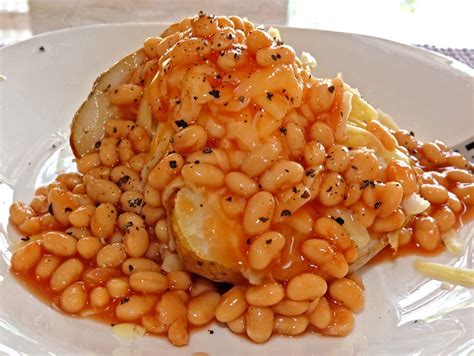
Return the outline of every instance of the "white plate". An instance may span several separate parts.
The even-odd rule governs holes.
[[[412,269],[412,256],[362,271],[366,287],[366,308],[357,318],[355,330],[347,338],[330,338],[312,334],[296,338],[274,337],[265,345],[255,345],[217,325],[209,326],[215,331],[212,335],[205,330],[192,334],[189,346],[180,349],[171,347],[167,341],[158,337],[144,337],[132,341],[122,340],[112,335],[109,327],[90,320],[65,317],[37,300],[12,278],[8,271],[10,254],[7,244],[18,241],[19,235],[8,224],[8,208],[12,200],[30,201],[35,187],[53,179],[56,173],[70,167],[72,156],[68,146],[68,130],[72,115],[87,95],[96,76],[124,55],[140,46],[147,36],[159,34],[164,26],[157,24],[129,24],[86,27],[45,34],[0,50],[0,73],[8,78],[0,83],[0,205],[0,354],[112,354],[116,355],[181,354],[203,351],[212,355],[249,354],[269,355],[338,354],[398,354],[415,353],[420,355],[447,354],[468,354],[474,347],[472,339],[474,328],[473,291],[464,287],[448,286],[446,290],[440,282],[426,279]],[[285,42],[295,47],[298,53],[304,50],[312,53],[318,60],[317,76],[331,76],[342,71],[346,80],[359,88],[367,100],[395,117],[400,126],[415,131],[421,139],[441,138],[449,144],[457,144],[473,133],[472,72],[466,67],[445,57],[410,47],[370,37],[321,31],[286,28],[281,31]],[[471,242],[462,257],[445,253],[432,260],[472,268]],[[472,238],[473,224],[461,233]]]

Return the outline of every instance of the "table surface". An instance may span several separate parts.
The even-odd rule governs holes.
[[[474,27],[472,19],[474,1],[469,0],[327,0],[187,0],[46,0],[0,0],[0,45],[10,44],[44,32],[66,28],[103,23],[146,22],[172,22],[185,16],[193,15],[200,10],[221,15],[229,15],[234,14],[249,18],[253,23],[297,26],[366,34],[411,44],[424,44],[447,48],[474,48]]]

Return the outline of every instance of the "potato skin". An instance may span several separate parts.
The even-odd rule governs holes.
[[[110,106],[107,92],[111,88],[128,81],[133,70],[146,62],[147,58],[143,48],[126,56],[116,63],[110,68],[99,76],[94,82],[92,89],[87,98],[74,115],[71,125],[70,144],[72,151],[76,158],[79,158],[86,154],[96,150],[95,144],[103,138],[105,121],[108,119],[107,111]],[[99,106],[99,110],[95,109]]]

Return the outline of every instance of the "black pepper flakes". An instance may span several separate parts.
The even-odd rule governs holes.
[[[303,194],[302,193],[301,198],[306,199],[310,197],[310,194],[308,190],[305,190]]]
[[[128,267],[129,272],[132,272],[134,269],[133,265],[129,264]]]
[[[343,225],[345,221],[344,220],[343,218],[339,217],[338,217],[334,219],[339,225]]]
[[[54,216],[54,213],[52,204],[51,202],[48,206],[48,213]]]
[[[271,92],[267,92],[266,95],[267,99],[271,101],[273,96],[275,95]]]
[[[130,176],[126,175],[125,175],[121,177],[120,177],[116,183],[120,188],[122,184],[127,184],[130,179]]]
[[[376,201],[374,205],[374,209],[379,209],[381,207],[382,203],[381,201]]]
[[[251,244],[251,240],[249,237],[246,241],[246,244],[249,245]]]
[[[203,153],[208,154],[214,152],[211,150],[213,149],[209,147],[205,147],[203,150]]]
[[[231,202],[232,201],[232,197],[230,196],[226,198],[226,201]]]
[[[210,95],[214,97],[215,98],[220,98],[220,91],[218,90],[212,90],[208,92],[209,94]]]
[[[21,240],[26,242],[27,241],[31,240],[30,239],[30,237],[26,236],[28,237],[22,237]]]
[[[268,245],[272,243],[272,239],[269,239],[264,242]]]
[[[209,334],[212,334],[210,335],[214,334],[214,330],[210,329],[208,329]]]
[[[128,299],[130,298],[127,297],[123,298],[120,302],[121,305],[126,303],[130,300]]]
[[[176,120],[175,123],[179,128],[183,128],[183,129],[187,127],[188,127],[188,125],[186,121],[182,119],[178,120]]]
[[[314,178],[315,176],[315,171],[312,167],[311,169],[306,170],[305,175],[308,177]]]
[[[200,164],[200,161],[199,160],[195,160],[194,163],[195,164]]]
[[[281,212],[280,216],[291,216],[292,214],[290,210],[286,209],[285,209]]]
[[[266,217],[259,217],[259,221],[264,222],[268,221],[270,219]]]
[[[370,187],[374,188],[375,186],[375,182],[372,180],[363,180],[361,183],[360,188],[361,190],[365,189],[370,186]]]
[[[169,160],[169,164],[170,168],[175,169],[177,168],[177,162],[175,160],[171,160],[170,162]]]
[[[71,212],[74,210],[72,208],[68,207],[67,206],[64,210],[64,212]]]
[[[94,145],[94,148],[99,149],[101,145],[101,141],[97,141]]]
[[[140,198],[129,199],[128,202],[129,206],[133,208],[139,207],[143,204],[143,200]]]
[[[335,87],[336,86],[332,85],[328,87],[328,91],[331,93],[333,93],[335,91]]]
[[[244,96],[240,96],[238,99],[242,104],[245,100],[245,97]]]
[[[40,52],[45,52],[45,47],[44,46],[40,46],[39,49]]]
[[[283,135],[286,135],[287,131],[286,127],[282,127],[281,126],[280,131]]]

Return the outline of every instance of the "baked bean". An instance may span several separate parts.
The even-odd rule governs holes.
[[[60,258],[56,256],[49,255],[47,256],[43,256],[38,263],[35,270],[35,275],[37,279],[42,280],[49,279],[55,270],[59,265],[61,263],[61,259]]]
[[[412,134],[408,131],[404,130],[399,130],[395,131],[394,136],[399,144],[405,147],[409,150],[411,151],[417,148],[418,145]]]
[[[206,130],[202,126],[196,125],[190,125],[177,133],[174,137],[173,147],[175,151],[181,154],[189,153],[203,150],[206,144],[208,136]]]
[[[110,296],[106,288],[104,287],[95,287],[95,288],[91,290],[89,297],[90,304],[92,308],[100,309],[105,308],[110,302]]]
[[[376,120],[372,120],[367,123],[367,127],[368,131],[375,135],[381,142],[385,148],[389,151],[394,151],[397,146],[398,148],[398,143],[394,136],[390,133],[388,129]]]
[[[43,244],[44,249],[49,252],[55,255],[60,256],[71,256],[75,254],[76,250],[77,240],[73,237],[69,235],[56,231],[51,231],[42,234]]]
[[[304,148],[304,156],[305,162],[307,166],[318,166],[324,163],[324,162],[326,158],[326,152],[324,146],[319,142],[313,140],[307,143]]]
[[[451,169],[447,171],[447,178],[452,181],[454,182],[461,183],[473,183],[474,181],[474,175],[467,171],[468,170],[460,169]]]
[[[292,161],[281,160],[276,163],[271,167],[262,175],[260,179],[260,183],[263,189],[270,192],[275,192],[281,189],[286,187],[290,187],[302,181],[304,173],[304,168],[299,163]]]
[[[206,325],[214,319],[215,314],[215,310],[220,301],[221,297],[220,293],[214,292],[205,292],[190,300],[188,306],[188,311],[187,318],[189,323],[196,326]]]
[[[335,142],[333,130],[326,124],[322,122],[318,121],[311,126],[310,131],[310,138],[316,141],[321,143],[326,149],[328,149],[333,146]],[[319,101],[318,104],[319,106]]]
[[[453,212],[458,213],[460,212],[463,207],[463,206],[461,202],[457,196],[451,192],[448,192],[448,200],[447,204],[448,206]]]
[[[168,292],[163,295],[161,299],[156,305],[155,309],[159,314],[159,320],[168,327],[175,321],[179,319],[187,319],[187,308],[185,304],[176,292]]]
[[[349,166],[350,162],[350,158],[349,151],[345,146],[339,145],[335,145],[328,149],[327,154],[327,158],[325,162],[325,167],[329,170],[335,172],[342,172],[346,170]]]
[[[287,288],[287,294],[290,299],[296,301],[312,300],[318,298],[322,296],[326,293],[327,287],[326,281],[318,275],[310,273],[303,273],[292,278],[289,282]]]
[[[392,213],[385,217],[377,217],[374,221],[372,228],[375,232],[389,232],[394,231],[402,227],[405,221],[405,215],[401,209],[397,209]]]
[[[146,203],[150,205],[155,207],[159,207],[162,205],[160,192],[154,189],[150,186],[148,184],[145,186],[144,195],[144,199]]]
[[[76,247],[78,252],[80,256],[86,259],[90,259],[94,257],[99,251],[102,247],[103,246],[99,239],[95,237],[91,236],[87,236],[78,240]]]
[[[327,300],[325,297],[321,297],[318,301],[314,309],[310,315],[310,323],[319,329],[324,329],[328,327],[331,323],[333,319],[333,313]]]
[[[129,282],[131,288],[136,291],[144,293],[161,293],[168,288],[168,282],[166,276],[165,276],[158,272],[152,271],[138,271],[140,272],[135,272],[130,275]]]
[[[469,184],[469,183],[463,184],[465,183],[461,183],[454,186],[451,190],[455,195],[467,205],[474,205],[474,183]]]
[[[382,217],[386,217],[392,213],[400,206],[404,193],[403,189],[401,184],[397,182],[387,182],[384,186],[381,185],[376,198],[379,206],[376,210],[376,215]]]
[[[350,168],[346,171],[344,176],[347,182],[362,183],[360,182],[375,180],[379,175],[380,170],[379,166],[379,162],[375,154],[370,151],[359,150],[353,153],[352,160],[350,164]]]
[[[162,159],[150,172],[148,179],[148,184],[154,189],[161,190],[175,177],[180,173],[182,167],[184,162],[182,156],[176,153],[172,153]]]
[[[213,188],[222,186],[224,183],[224,175],[223,171],[216,167],[210,164],[204,163],[197,164],[187,164],[183,166],[182,173],[183,178],[188,181],[198,186],[210,187]]]
[[[276,144],[270,143],[266,143],[249,152],[245,159],[242,161],[241,168],[242,172],[251,177],[255,177],[259,176],[263,173],[275,163],[280,153],[280,148]]]
[[[333,310],[334,314],[333,320],[330,325],[323,330],[322,331],[323,334],[333,336],[345,336],[349,334],[353,330],[355,321],[353,312],[343,307],[337,307]]]
[[[128,163],[128,164],[133,171],[137,173],[140,173],[145,165],[147,161],[147,154],[145,153],[140,153],[131,157]]]
[[[274,322],[274,326],[273,331],[280,335],[284,335],[295,336],[300,334],[304,332],[309,324],[309,320],[307,316],[303,315],[293,316],[286,316],[280,315],[275,317]]]
[[[143,88],[140,86],[132,84],[122,84],[112,90],[110,90],[108,96],[111,104],[116,105],[122,106],[129,105],[136,103],[140,100],[143,95]]]
[[[40,246],[37,242],[31,242],[26,245],[17,251],[12,255],[11,261],[12,269],[16,272],[23,273],[33,268],[37,265],[40,260],[42,256],[42,250]]]
[[[147,314],[152,311],[157,299],[157,297],[153,295],[133,295],[124,299],[116,306],[115,310],[115,314],[118,319],[126,321],[131,321],[140,319],[143,315]]]
[[[50,205],[47,209],[52,211],[55,218],[59,224],[65,227],[69,226],[68,214],[79,206],[78,202],[75,200],[75,196],[71,193],[58,188],[53,188],[48,194],[48,201]]]
[[[158,221],[160,219],[166,214],[165,209],[162,207],[154,207],[147,204],[145,204],[142,209],[141,214],[145,221],[145,224],[150,227],[153,227]]]
[[[468,162],[466,158],[461,154],[457,152],[452,152],[448,155],[446,165],[451,166],[459,168],[464,169],[468,167]]]
[[[283,299],[284,295],[284,288],[279,284],[274,282],[272,283],[268,283],[256,286],[252,286],[247,288],[245,295],[247,302],[252,305],[256,306],[260,306],[264,307],[274,305],[278,303]]]
[[[176,45],[172,47],[170,53],[170,57],[175,65],[186,65],[201,60],[205,57],[209,55],[211,48],[207,40],[200,38],[187,38],[179,41]]]
[[[245,296],[244,290],[242,287],[234,286],[234,287],[224,294],[223,294],[221,299],[215,310],[215,316],[218,321],[223,322],[229,322],[236,319],[244,313],[247,308],[247,302]],[[193,284],[193,289],[195,288],[195,284]]]
[[[262,233],[270,227],[275,207],[275,199],[271,193],[264,191],[260,191],[249,199],[245,208],[243,218],[243,227],[246,233],[250,235],[256,235]]]
[[[169,288],[172,290],[183,290],[185,291],[189,289],[192,283],[191,278],[188,272],[182,271],[172,271],[166,275],[169,284]]]
[[[245,42],[250,53],[255,53],[259,50],[263,48],[270,47],[274,42],[270,35],[266,32],[262,30],[257,28],[257,29],[252,30],[248,35],[245,41]]]
[[[189,341],[189,337],[187,329],[187,321],[183,319],[178,319],[171,324],[168,330],[168,338],[171,343],[175,346],[183,346],[187,345]]]
[[[255,181],[244,174],[240,172],[229,172],[225,177],[225,182],[230,191],[236,194],[241,196],[248,197],[254,194],[258,191],[258,187]]]
[[[122,230],[126,230],[130,228],[137,227],[141,227],[145,228],[145,223],[141,217],[134,213],[126,212],[121,214],[120,214],[117,220],[119,228]]]
[[[103,179],[96,179],[87,184],[86,189],[87,193],[95,202],[104,203],[110,203],[114,204],[118,203],[120,198],[121,192],[120,188],[114,183],[110,181]]]
[[[83,309],[87,302],[87,294],[82,283],[77,282],[70,285],[61,293],[60,300],[60,305],[63,310],[69,313],[73,314],[78,312]]]
[[[111,137],[107,137],[102,139],[101,144],[99,151],[100,160],[103,165],[108,167],[112,167],[118,164],[120,159],[118,147],[118,139]]]
[[[443,206],[437,210],[432,213],[432,216],[436,221],[438,228],[441,233],[445,232],[452,228],[456,222],[456,217],[452,210],[447,206]]]
[[[267,307],[262,307],[250,306],[247,311],[245,316],[246,332],[248,337],[253,341],[257,343],[262,343],[268,340],[272,333],[274,321],[274,315],[271,309]]]
[[[268,267],[272,261],[276,259],[279,255],[285,245],[286,240],[284,236],[277,232],[270,231],[261,235],[254,240],[251,244],[248,251],[248,260],[249,264],[253,269],[258,270],[262,270]]]
[[[39,233],[41,230],[41,222],[39,217],[30,217],[32,218],[27,218],[23,223],[18,226],[18,228],[22,234],[27,235],[33,235]]]
[[[76,209],[70,213],[68,217],[69,221],[73,226],[82,228],[89,227],[90,221],[93,214],[95,210],[95,206],[93,205],[84,205],[86,206],[81,206]]]
[[[149,37],[145,40],[143,48],[145,52],[149,58],[154,58],[159,57],[157,50],[158,45],[160,44],[163,39],[160,37]]]
[[[422,150],[423,154],[432,162],[437,165],[442,165],[446,163],[447,162],[447,158],[445,152],[444,152],[434,143],[429,142],[424,144],[423,143]]]
[[[391,181],[395,181],[400,183],[403,188],[403,196],[407,196],[415,192],[417,188],[417,181],[415,171],[406,163],[402,161],[398,160],[392,160],[388,165],[386,170],[387,174],[387,179]]]
[[[336,250],[334,258],[327,263],[325,264],[321,267],[324,272],[330,276],[336,278],[341,278],[345,276],[348,272],[349,268],[348,263],[345,257],[341,252],[337,251]]]
[[[106,283],[106,287],[108,292],[112,298],[118,298],[125,297],[129,292],[129,285],[128,280],[117,278],[112,278]]]
[[[82,177],[80,174],[76,173],[68,172],[69,173],[64,173],[57,176],[55,180],[63,184],[67,187],[67,189],[71,190],[76,186],[82,182]]]
[[[100,166],[101,164],[100,156],[98,152],[94,152],[92,153],[88,153],[84,155],[76,161],[76,164],[79,172],[84,174],[92,169]]]
[[[193,34],[198,37],[207,37],[217,32],[217,22],[214,16],[204,14],[192,17],[191,23]]]
[[[293,49],[288,46],[279,46],[277,47],[268,47],[260,49],[256,52],[256,61],[258,65],[265,67],[269,66],[285,64],[289,64],[293,62],[295,58],[295,54]]]
[[[42,195],[38,195],[34,197],[30,203],[30,207],[33,209],[36,214],[43,214],[47,212],[48,210],[48,201],[46,196]],[[11,205],[13,206],[14,204],[18,204],[19,203],[15,203]],[[30,216],[31,217],[34,215]],[[24,221],[27,219],[23,220]]]
[[[310,302],[306,301],[295,301],[287,299],[281,301],[277,304],[271,307],[274,313],[287,316],[295,316],[300,315],[304,313],[308,310]]]
[[[442,204],[447,202],[448,198],[448,191],[443,186],[436,184],[422,184],[420,188],[420,192],[421,196],[432,203],[437,204]]]
[[[344,251],[350,248],[353,244],[349,237],[348,233],[346,231],[343,226],[339,225],[335,220],[325,217],[320,217],[322,218],[317,219],[314,225],[314,233],[318,236],[322,237],[330,241],[340,250]]]
[[[227,325],[230,330],[235,333],[240,334],[244,333],[246,329],[245,320],[245,315],[241,315],[241,316],[229,322],[227,322]]]
[[[130,190],[123,193],[120,197],[120,204],[123,212],[124,211],[131,212],[133,213],[140,214],[142,210],[142,208],[144,204],[144,199],[143,195],[139,192],[134,191]]]
[[[146,229],[142,227],[132,227],[127,229],[125,233],[124,242],[124,246],[125,250],[129,256],[134,257],[139,257],[143,256],[146,252],[149,244],[149,238],[148,233]]]
[[[130,168],[122,165],[120,165],[113,168],[110,172],[110,180],[119,186],[123,191],[133,190],[137,191],[141,191],[140,184],[140,178],[137,173]]]
[[[346,188],[346,184],[343,178],[337,172],[332,172],[323,174],[319,194],[319,199],[322,204],[326,206],[334,206],[338,204],[343,201]]]
[[[329,293],[332,298],[342,303],[346,307],[354,312],[358,312],[362,310],[364,306],[364,293],[362,289],[352,280],[347,278],[343,278],[332,281],[329,287]]]
[[[91,230],[94,236],[108,238],[113,234],[115,228],[115,224],[117,220],[117,211],[113,204],[109,203],[101,203],[95,210],[91,218],[91,222],[90,224]]]
[[[440,239],[440,235],[438,227],[436,221],[433,217],[426,216],[416,217],[414,224],[414,236],[415,240],[423,249],[428,250],[433,250],[439,245]]]
[[[80,183],[73,188],[71,192],[74,194],[80,194],[82,195],[86,193],[86,186],[82,183]]]
[[[348,184],[344,201],[344,205],[345,207],[349,207],[354,204],[360,199],[362,195],[362,191],[359,183],[353,183],[349,185]]]
[[[375,219],[376,215],[374,209],[370,208],[364,203],[360,201],[357,201],[351,208],[352,213],[355,218],[360,224],[366,228],[370,227],[373,223]]]
[[[297,159],[295,158],[301,157],[304,153],[306,143],[304,131],[302,127],[298,123],[294,122],[288,122],[285,127],[286,129],[286,134],[284,137],[291,154],[291,157]]]
[[[411,240],[413,232],[412,228],[403,228],[399,230],[398,241],[399,245],[402,246],[403,246],[409,243]]]
[[[234,217],[243,213],[246,203],[246,199],[240,196],[233,194],[226,194],[220,197],[220,205],[224,213],[230,217]]]
[[[50,286],[53,291],[60,291],[62,290],[79,279],[83,271],[84,267],[82,263],[78,258],[72,258],[65,261],[59,265],[53,273],[50,280]]]
[[[130,275],[133,273],[147,271],[160,272],[160,266],[155,262],[147,258],[139,257],[137,258],[128,258],[123,261],[121,268],[124,275]]]
[[[110,267],[114,268],[119,266],[127,257],[125,250],[124,243],[113,243],[103,247],[99,250],[97,254],[96,259],[97,266],[102,267]]]
[[[80,239],[81,239],[84,237],[89,236],[91,235],[91,231],[87,228],[71,227],[69,227],[64,231],[66,234],[71,236],[79,240]]]
[[[322,265],[329,262],[334,256],[334,250],[327,241],[320,239],[308,239],[303,243],[301,248],[303,253],[304,257],[317,264]]]
[[[335,95],[334,86],[331,81],[325,80],[319,80],[314,83],[311,89],[309,96],[308,101],[309,106],[313,113],[316,114],[324,112],[330,109],[334,99]],[[330,145],[326,146],[327,149]]]

